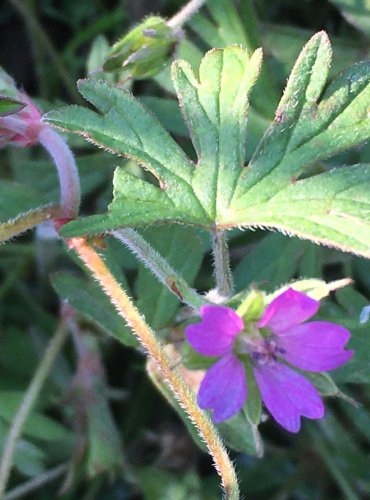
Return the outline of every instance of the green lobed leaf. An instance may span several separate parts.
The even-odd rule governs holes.
[[[242,19],[237,10],[233,0],[208,0],[206,4],[208,11],[207,15],[199,13],[192,17],[190,23],[191,28],[197,35],[202,40],[210,47],[214,47],[223,48],[231,44],[241,44],[247,48],[251,53],[257,48],[261,46],[261,37],[259,33],[258,24],[253,11],[249,11],[245,19]],[[261,73],[255,86],[251,97],[253,106],[258,112],[270,119],[278,102],[278,95],[265,63],[261,69]]]
[[[355,165],[353,166],[336,168],[324,173],[292,183],[274,195],[271,193],[270,197],[263,202],[259,203],[255,199],[255,205],[248,208],[243,208],[247,200],[242,203],[234,216],[245,224],[247,217],[252,225],[274,228],[278,229],[285,233],[294,235],[365,256],[370,258],[370,193],[368,187],[370,176],[370,165]],[[270,183],[275,178],[271,175]],[[253,196],[247,195],[251,201]]]
[[[81,93],[100,110],[101,114],[82,108],[71,107],[53,112],[47,116],[50,123],[83,135],[89,140],[116,153],[126,155],[143,164],[157,179],[158,185],[133,176],[122,169],[116,170],[114,182],[114,199],[106,216],[95,216],[66,225],[62,233],[67,236],[98,232],[125,226],[170,221],[196,225],[206,228],[258,227],[275,228],[285,233],[370,257],[370,191],[366,188],[370,174],[369,165],[365,164],[340,168],[305,178],[307,166],[365,141],[370,136],[370,119],[367,112],[370,95],[370,62],[359,63],[343,73],[325,89],[331,60],[331,46],[326,34],[321,32],[311,38],[302,51],[294,67],[273,122],[265,134],[247,167],[243,168],[246,151],[246,122],[249,94],[259,71],[261,60],[258,50],[250,59],[246,50],[235,46],[208,52],[201,62],[198,81],[190,65],[183,61],[176,61],[172,68],[173,80],[198,158],[196,167],[153,117],[130,95],[103,83],[85,81],[80,84]]]
[[[129,94],[100,82],[84,80],[79,85],[81,93],[103,113],[98,114],[84,108],[72,107],[56,110],[48,115],[48,121],[60,127],[80,134],[98,145],[118,154],[128,156],[144,165],[158,180],[159,187],[137,178],[120,169],[116,170],[114,181],[114,199],[107,217],[95,217],[88,220],[89,230],[98,231],[109,228],[151,223],[159,220],[183,222],[210,228],[214,226],[224,203],[232,194],[233,184],[244,161],[246,144],[246,122],[249,92],[257,76],[261,62],[261,53],[257,52],[250,60],[247,52],[240,47],[232,46],[223,50],[210,51],[203,59],[200,70],[200,82],[197,81],[190,67],[182,60],[173,65],[173,77],[179,93],[184,113],[192,129],[196,149],[200,156],[197,168],[169,135],[138,101]],[[189,97],[199,95],[199,101],[192,102]],[[219,116],[215,114],[220,103]]]

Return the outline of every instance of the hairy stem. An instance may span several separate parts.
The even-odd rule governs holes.
[[[168,26],[174,29],[178,29],[182,27],[206,2],[206,0],[190,0],[184,7],[167,22]]]
[[[44,125],[40,131],[38,139],[40,143],[47,151],[53,160],[58,172],[60,187],[60,207],[61,209],[60,218],[74,219],[78,214],[80,202],[80,182],[77,167],[72,152],[62,137],[49,126]]]
[[[158,279],[162,283],[183,302],[198,310],[202,305],[208,302],[186,283],[186,282],[150,244],[137,232],[129,228],[113,231],[111,234],[129,248],[134,254]]]
[[[57,356],[61,349],[68,334],[68,330],[64,322],[62,321],[50,342],[27,390],[14,418],[8,435],[4,444],[3,453],[0,464],[0,498],[3,498],[7,483],[10,474],[17,445],[23,429],[29,415],[32,410],[37,398]]]
[[[213,236],[213,251],[214,271],[218,296],[222,299],[226,299],[232,296],[234,288],[233,279],[230,266],[230,259],[226,235],[224,231],[216,230]]]
[[[16,236],[51,218],[59,216],[59,206],[53,205],[47,205],[19,215],[15,218],[4,223],[0,223],[0,243],[8,240]]]
[[[208,416],[197,406],[194,395],[171,365],[171,361],[156,338],[154,333],[149,327],[126,293],[117,282],[101,258],[91,246],[82,238],[71,238],[68,245],[75,250],[81,259],[102,287],[114,306],[130,327],[152,360],[156,363],[174,395],[186,412],[206,444],[215,464],[216,469],[220,476],[225,493],[225,498],[229,500],[235,500],[239,498],[239,493],[236,475],[234,469],[217,431]]]

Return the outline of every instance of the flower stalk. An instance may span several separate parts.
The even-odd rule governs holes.
[[[206,0],[191,0],[176,14],[172,18],[168,20],[167,25],[173,29],[178,29],[182,27],[194,14],[198,12],[201,7],[206,3]]]
[[[136,231],[130,228],[126,228],[120,230],[112,231],[112,235],[130,249],[133,253],[157,278],[163,284],[183,302],[197,310],[208,301],[200,295],[192,288],[185,281],[152,246]]]
[[[78,170],[72,152],[62,137],[47,125],[43,125],[38,137],[40,144],[44,147],[51,157],[55,164],[58,174],[60,186],[60,203],[61,209],[60,218],[73,219],[78,215],[80,201],[80,184]]]
[[[219,297],[217,302],[222,302],[231,297],[234,290],[233,278],[230,265],[230,259],[226,235],[224,231],[219,230],[215,230],[213,237],[213,254],[214,272],[216,283],[216,290]]]
[[[226,500],[235,500],[239,498],[239,491],[235,471],[217,431],[208,416],[197,406],[194,395],[171,365],[171,361],[156,338],[154,333],[147,324],[127,294],[120,286],[95,250],[82,238],[73,238],[68,241],[69,247],[75,250],[78,255],[99,283],[119,313],[130,327],[150,357],[158,366],[175,397],[187,413],[189,417],[196,427],[200,435],[206,444],[214,461],[215,467],[221,478]]]

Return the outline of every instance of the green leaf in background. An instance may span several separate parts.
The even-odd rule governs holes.
[[[90,477],[100,474],[104,471],[108,471],[111,475],[123,467],[122,445],[120,435],[113,419],[109,405],[106,399],[99,393],[95,398],[94,404],[91,404],[88,409],[87,420],[87,427],[89,447],[87,461],[87,470]]]
[[[345,19],[359,30],[369,38],[370,38],[370,0],[330,0],[330,2],[338,8],[342,14]]]
[[[67,441],[72,439],[72,435],[69,430],[59,423],[36,410],[33,410],[29,416],[24,427],[24,432],[25,436],[45,441],[58,441],[65,440]],[[19,391],[0,391],[0,415],[1,419],[10,424],[24,397],[24,393]]]
[[[270,57],[271,72],[274,80],[285,86],[286,76],[290,72],[293,65],[300,52],[302,46],[311,34],[311,30],[295,27],[268,23],[264,23],[262,28],[264,48]],[[362,58],[367,60],[370,51],[360,38],[356,38],[352,36],[331,36],[331,42],[333,49],[333,59],[329,73],[329,78],[335,77],[350,66],[358,62],[360,53]]]
[[[11,159],[11,165],[15,182],[19,182],[23,185],[32,186],[36,186],[46,202],[57,203],[59,198],[59,179],[55,167],[51,161],[43,158],[45,157],[34,159],[24,155],[24,151],[17,149],[13,149]],[[95,151],[91,154],[81,155],[76,159],[80,176],[82,195],[86,197],[90,195],[103,184],[110,181],[114,168],[121,164],[127,163],[125,160],[121,161],[115,157],[102,151]],[[0,182],[0,197],[3,181]]]
[[[93,282],[87,284],[85,280],[68,273],[59,272],[52,276],[51,281],[54,288],[62,300],[66,301],[75,309],[81,313],[111,336],[117,338],[124,344],[130,346],[136,346],[137,342],[130,330],[109,300],[99,286]]]
[[[158,186],[135,177],[120,169],[116,171],[114,183],[114,198],[107,216],[95,216],[66,225],[62,233],[67,236],[98,232],[129,225],[138,225],[164,221],[182,222],[208,228],[257,227],[276,228],[283,232],[370,257],[370,192],[367,187],[370,177],[370,168],[367,164],[339,168],[307,178],[301,177],[307,166],[365,141],[370,136],[370,119],[367,112],[370,95],[370,63],[359,63],[342,74],[324,91],[331,60],[331,48],[327,35],[321,31],[307,43],[296,62],[272,124],[261,141],[248,166],[243,168],[246,151],[246,118],[249,92],[258,74],[261,62],[259,51],[249,58],[247,51],[235,46],[208,52],[200,65],[198,81],[189,65],[182,61],[175,61],[172,72],[182,111],[186,120],[198,158],[198,164],[194,166],[154,118],[131,96],[103,83],[85,81],[79,86],[82,94],[102,112],[102,116],[83,108],[71,107],[55,111],[48,115],[48,121],[64,129],[79,133],[98,145],[116,153],[129,156],[145,165],[157,178]]]
[[[340,396],[341,393],[329,374],[325,373],[306,372],[302,371],[301,372],[306,378],[312,382],[314,386],[318,389],[319,393],[324,396]]]
[[[201,265],[203,254],[203,248],[200,240],[192,229],[179,226],[162,227],[145,231],[145,238],[190,285],[195,277]],[[137,305],[139,310],[143,312],[147,322],[155,329],[163,327],[172,319],[179,305],[178,299],[165,288],[144,266],[140,265],[136,285],[136,290],[138,297]]]
[[[331,375],[336,383],[348,383],[369,384],[369,363],[370,341],[370,334],[369,323],[360,324],[360,315],[363,308],[369,304],[368,300],[351,286],[335,291],[336,300],[339,305],[324,303],[320,309],[320,318],[340,324],[347,328],[351,333],[351,337],[347,347],[354,350],[354,356],[344,365],[332,372]]]
[[[100,34],[93,40],[86,63],[86,69],[88,76],[89,74],[99,72],[101,75],[102,71],[102,67],[109,49],[109,43],[107,39],[104,35]]]
[[[263,456],[263,444],[256,424],[252,422],[249,416],[243,411],[241,411],[230,419],[217,425],[217,427],[226,443],[232,449],[252,456],[256,456],[260,458]]]
[[[191,471],[187,471],[180,482],[178,477],[175,473],[152,466],[135,468],[135,478],[144,496],[145,500],[210,500],[213,496],[204,495],[201,491],[201,482],[198,475]]]
[[[297,261],[299,257],[304,251],[304,243],[296,238],[289,238],[277,233],[273,233],[267,235],[251,249],[251,250],[236,266],[234,271],[236,291],[238,291],[254,284],[268,291],[273,290],[282,283],[287,282],[293,277],[297,267]]]
[[[58,216],[59,207],[53,204],[45,205],[45,198],[38,190],[19,183],[9,181],[2,179],[0,183],[0,243],[8,240],[32,228],[36,225],[44,221]]]
[[[207,0],[206,5],[208,10],[207,14],[199,13],[192,17],[190,21],[191,28],[197,35],[202,40],[211,48],[215,47],[219,48],[223,48],[231,44],[240,44],[248,49],[250,53],[259,47],[263,46],[262,41],[262,30],[259,30],[258,23],[255,17],[253,9],[249,9],[244,19],[241,18],[233,1],[231,0]],[[266,64],[261,67],[261,73],[252,93],[251,100],[254,112],[260,116],[271,118],[278,102],[278,94]]]
[[[16,446],[14,461],[15,468],[23,475],[31,477],[41,473],[45,470],[45,464],[47,457],[45,453],[36,445],[25,439],[20,439]],[[7,423],[0,419],[0,451],[2,451],[5,440],[9,430]]]
[[[0,183],[0,198],[1,202],[0,207],[0,220],[5,222],[16,217],[21,213],[27,212],[34,209],[39,209],[40,206],[45,204],[45,199],[41,193],[35,189],[31,187],[2,179]]]
[[[0,95],[0,117],[2,117],[13,114],[18,112],[25,107],[25,104],[15,99],[5,96]]]

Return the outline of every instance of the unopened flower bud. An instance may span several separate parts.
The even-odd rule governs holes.
[[[37,107],[26,93],[18,90],[14,81],[1,67],[0,69],[0,91],[1,95],[0,116],[0,147],[11,144],[21,147],[28,147],[37,143],[40,130],[44,126],[41,122],[41,113]],[[9,111],[1,114],[1,109],[5,107]]]
[[[43,126],[44,126],[41,121],[42,114],[26,93],[18,92],[18,99],[24,106],[21,110],[15,113],[10,116],[0,117],[0,147],[8,144],[12,144],[24,148],[37,144],[40,131]]]
[[[153,76],[157,74],[163,67],[167,63],[173,52],[178,39],[171,28],[167,24],[165,20],[157,16],[150,16],[115,43],[108,53],[107,58],[103,66],[104,71],[115,71],[124,69],[128,71],[131,76],[139,79]]]
[[[13,98],[6,96],[0,95],[0,117],[8,116],[16,113],[23,109],[25,106],[25,104]]]

